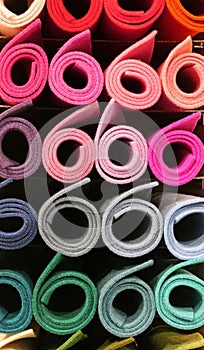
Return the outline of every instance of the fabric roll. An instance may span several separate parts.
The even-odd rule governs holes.
[[[56,98],[57,102],[63,105],[85,105],[94,102],[99,96],[103,88],[104,80],[102,69],[99,64],[92,56],[92,48],[90,31],[86,30],[70,39],[66,42],[53,58],[50,65],[48,79],[50,88]],[[71,86],[70,83],[66,83],[64,76],[67,71],[68,77],[77,76],[74,79],[75,83],[84,82],[85,80],[85,86],[77,88]]]
[[[122,108],[112,99],[106,108],[102,116],[95,136],[96,158],[95,165],[98,172],[106,181],[116,184],[123,184],[132,182],[138,179],[143,175],[147,168],[147,142],[141,133],[133,127],[125,125],[121,125],[119,122],[119,118],[125,119]],[[129,161],[124,165],[115,165],[109,156],[109,149],[113,143],[122,140],[129,148]],[[109,124],[113,124],[116,120],[116,126],[110,128]]]
[[[15,3],[12,1],[8,1],[0,0],[0,34],[8,37],[12,37],[16,35],[20,32],[38,17],[41,17],[45,4],[45,0],[40,0],[28,1],[27,8],[19,4],[15,6]],[[21,11],[22,8],[22,13]]]
[[[129,338],[127,339],[121,340],[113,342],[108,341],[106,342],[101,346],[96,350],[114,350],[118,349],[123,350],[132,350],[137,348],[136,343],[134,338]]]
[[[90,179],[86,178],[80,182],[78,182],[60,191],[47,200],[40,209],[38,217],[38,224],[39,232],[42,238],[49,247],[55,251],[60,253],[66,256],[75,257],[83,255],[90,251],[96,244],[100,236],[101,220],[99,214],[96,209],[92,204],[85,200],[75,196],[71,195],[70,196],[70,192],[90,182]],[[54,218],[58,210],[64,209],[65,208],[74,208],[79,210],[85,214],[87,218],[88,222],[88,227],[85,232],[83,236],[78,239],[69,238],[68,235],[63,239],[58,233],[59,232],[54,232],[51,226]],[[72,232],[69,232],[70,237]]]
[[[197,112],[171,124],[158,131],[151,136],[148,141],[149,146],[148,151],[148,159],[150,168],[157,179],[166,184],[172,186],[179,186],[190,182],[199,172],[202,167],[204,159],[204,149],[203,144],[199,138],[193,133],[197,124],[201,117],[201,113]],[[169,152],[168,148],[169,146],[174,147],[172,146],[177,145],[175,149],[171,148]],[[168,151],[166,155],[167,161],[165,158],[164,153],[166,149]],[[173,166],[167,164],[171,161]]]
[[[0,333],[0,349],[6,350],[14,348],[15,350],[15,345],[19,344],[21,340],[25,340],[35,338],[38,336],[39,330],[39,328],[33,321],[30,326],[25,330],[18,333],[10,334],[6,334]]]
[[[112,252],[120,256],[131,258],[142,256],[152,251],[158,246],[163,234],[163,220],[160,212],[155,205],[144,199],[134,197],[133,195],[140,195],[143,191],[151,190],[159,184],[156,182],[151,182],[153,183],[138,186],[120,195],[112,200],[104,210],[104,213],[102,217],[102,227],[101,232],[104,243]],[[150,224],[146,227],[144,233],[138,237],[129,241],[125,241],[116,237],[113,232],[113,224],[114,220],[119,218],[131,211],[142,212],[142,219],[144,219],[146,215],[149,219]],[[136,221],[133,230],[138,227],[138,222]],[[128,228],[124,225],[127,233]],[[122,238],[124,237],[124,231]]]
[[[204,325],[204,285],[202,267],[200,265],[204,263],[204,258],[200,259],[195,259],[191,260],[167,267],[153,282],[155,290],[155,295],[156,307],[159,315],[165,323],[175,328],[183,330],[189,330],[196,329]],[[172,292],[176,293],[171,297]]]
[[[147,36],[131,46],[114,59],[105,72],[105,85],[108,95],[113,98],[121,105],[127,109],[134,110],[142,110],[150,107],[156,104],[160,97],[161,93],[161,83],[157,72],[149,65],[151,60],[154,48],[155,38],[157,31],[153,31]]]
[[[15,180],[22,179],[28,177],[34,173],[38,168],[41,162],[42,142],[39,134],[36,128],[30,122],[25,119],[21,118],[26,111],[32,108],[32,101],[27,101],[7,110],[0,115],[0,176],[3,178],[11,178]],[[9,158],[4,154],[2,145],[5,135],[12,131],[17,131],[25,136],[28,143],[29,148],[28,155],[26,160],[22,165]]]
[[[33,315],[32,310],[32,291],[33,287],[32,282],[29,276],[23,272],[12,270],[5,269],[0,271],[0,287],[4,289],[6,285],[14,288],[19,295],[21,300],[21,304],[20,309],[14,312],[9,312],[4,306],[0,305],[0,332],[3,333],[10,334],[17,333],[25,329],[30,323]],[[12,299],[9,303],[12,304]]]
[[[82,127],[85,124],[91,123],[93,119],[98,117],[100,113],[98,102],[94,102],[88,106],[81,108],[69,115],[59,123],[49,132],[44,141],[42,151],[42,160],[46,170],[50,176],[58,181],[65,183],[73,183],[83,179],[85,177],[90,173],[94,165],[95,157],[95,150],[93,141],[89,135],[83,131],[73,126],[74,125],[82,123]],[[80,147],[77,148],[77,160],[73,166],[63,166],[58,159],[58,147],[66,141],[71,141],[77,143]]]
[[[165,4],[165,0],[157,0],[152,2],[136,3],[129,1],[129,2],[114,0],[110,1],[108,0],[104,0],[104,9],[101,21],[101,30],[102,35],[108,39],[125,40],[135,40],[140,38],[144,36],[149,30],[157,19],[161,14],[164,9]]]
[[[165,61],[157,70],[162,83],[162,94],[156,108],[161,108],[165,110],[177,110],[198,109],[204,105],[204,82],[203,78],[204,72],[204,58],[202,55],[192,52],[193,48],[192,39],[189,35],[185,40],[177,45],[170,53]]]
[[[199,332],[184,334],[178,331],[167,326],[159,326],[152,330],[145,336],[143,345],[144,349],[161,350],[183,350],[196,349],[204,347],[204,338]]]
[[[82,333],[80,330],[78,331],[71,336],[68,340],[55,350],[66,350],[73,347],[73,346],[86,339],[87,337],[87,335]]]
[[[183,40],[188,35],[194,36],[200,33],[204,33],[204,16],[203,5],[202,1],[192,2],[188,1],[176,0],[166,0],[166,5],[164,10],[157,22],[156,27],[159,33],[157,37],[161,40]]]
[[[57,266],[67,258],[57,253],[48,265],[39,278],[35,286],[33,294],[33,310],[35,318],[39,325],[49,332],[55,334],[62,335],[74,333],[78,330],[83,329],[91,321],[95,314],[98,300],[97,289],[87,275],[77,271],[64,270],[60,270],[60,266],[56,271]],[[49,301],[55,291],[63,285],[75,285],[79,287],[84,291],[85,297],[85,301],[78,309],[73,311],[57,312],[57,313],[49,309]],[[65,296],[70,299],[73,295],[69,295]]]
[[[5,45],[0,54],[0,96],[4,102],[10,105],[15,105],[30,99],[35,100],[39,97],[46,85],[48,74],[48,59],[42,47],[41,22],[38,18],[14,38]],[[19,69],[25,73],[26,77],[19,76]],[[14,75],[16,72],[16,77],[14,80]]]
[[[69,38],[85,30],[89,29],[93,33],[97,26],[102,12],[103,6],[103,0],[90,0],[90,2],[82,1],[78,4],[71,3],[72,2],[67,3],[67,7],[65,6],[65,2],[62,0],[54,1],[56,0],[47,0],[46,4],[48,12],[48,22],[49,30],[50,34],[54,37]],[[70,10],[67,8],[70,3]]]
[[[150,260],[142,264],[126,268],[119,271],[113,271],[111,272],[101,280],[98,286],[99,295],[98,312],[100,320],[105,329],[112,334],[121,338],[125,338],[135,336],[145,331],[151,324],[155,315],[155,306],[153,293],[150,287],[141,279],[135,276],[136,273],[153,265],[153,261]],[[141,295],[142,300],[137,310],[133,315],[129,316],[121,310],[114,307],[113,304],[114,299],[122,292],[132,290]]]
[[[164,237],[167,247],[172,254],[176,257],[181,260],[186,260],[204,257],[204,242],[203,229],[204,207],[204,198],[181,194],[177,194],[176,201],[175,200],[175,196],[170,193],[166,193],[162,195],[162,202],[161,200],[160,210],[163,216],[164,222]]]

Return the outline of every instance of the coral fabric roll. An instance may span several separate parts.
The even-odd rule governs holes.
[[[162,14],[158,20],[156,24],[156,28],[158,29],[158,38],[161,40],[183,40],[188,35],[194,36],[200,33],[204,33],[204,11],[203,4],[202,0],[193,2],[191,1],[183,1],[186,5],[186,9],[180,0],[166,0],[166,5],[164,10]]]
[[[125,120],[122,109],[113,99],[106,108],[99,123],[95,138],[96,154],[96,159],[95,164],[98,172],[106,181],[117,184],[122,184],[135,181],[143,175],[147,167],[147,143],[143,136],[139,131],[132,127],[127,125],[122,125]],[[109,156],[109,152],[111,145],[115,142],[120,140],[128,146],[129,150],[129,161],[124,165],[115,165]],[[114,123],[117,125],[110,128],[109,125]]]
[[[123,1],[124,7],[120,4],[118,0],[104,0],[104,11],[102,16],[101,25],[101,29],[102,35],[108,39],[127,40],[135,40],[143,37],[145,33],[147,33],[157,19],[161,14],[164,9],[165,4],[165,0],[147,1],[135,1],[137,8],[131,7],[131,1],[129,1],[130,7],[128,10],[128,2]],[[132,6],[134,6],[133,2],[132,0]]]
[[[187,38],[173,49],[163,64],[157,70],[162,83],[162,95],[156,107],[166,110],[175,110],[198,109],[204,105],[204,58],[202,55],[192,52],[193,46],[192,39],[189,35]]]
[[[0,349],[7,350],[18,349],[18,345],[24,345],[25,344],[28,342],[29,342],[27,345],[31,342],[28,340],[32,339],[37,338],[39,333],[39,327],[35,322],[31,322],[31,323],[27,329],[17,333],[12,334],[8,334],[0,333]],[[27,350],[31,348],[27,347],[22,346],[23,349]],[[21,347],[19,346],[19,349],[21,349]]]
[[[92,49],[90,31],[86,30],[67,41],[61,49],[57,53],[52,60],[50,66],[48,79],[49,85],[58,102],[63,105],[85,105],[94,102],[99,96],[103,88],[104,80],[102,69],[99,64],[92,56]],[[76,73],[75,82],[85,81],[85,86],[78,88],[73,87],[66,82],[64,76],[67,71],[68,77]]]
[[[89,123],[100,114],[100,109],[96,101],[92,104],[84,107],[74,112],[54,127],[46,137],[43,144],[42,153],[42,158],[44,166],[49,175],[58,181],[65,183],[73,183],[82,179],[89,174],[93,167],[95,159],[95,152],[93,140],[91,138],[88,134],[78,128],[74,128],[72,124],[77,124],[81,123],[83,127]],[[80,147],[77,148],[77,160],[73,166],[63,166],[58,159],[58,150],[61,144],[66,141],[76,142]]]
[[[106,70],[105,73],[105,85],[108,95],[113,98],[120,104],[127,109],[134,110],[140,110],[148,108],[154,105],[159,100],[161,93],[161,83],[157,72],[149,65],[154,49],[155,37],[157,32],[153,31],[143,39],[131,46],[114,59],[114,60]],[[125,85],[130,86],[126,89]]]
[[[48,59],[42,47],[41,26],[41,21],[37,19],[8,43],[2,50],[0,54],[0,96],[3,100],[5,102],[10,105],[15,105],[29,99],[36,100],[42,92],[46,84],[48,75]],[[26,73],[26,82],[16,83],[13,79],[13,73],[22,70]]]
[[[203,144],[201,141],[193,132],[201,116],[201,112],[197,112],[176,122],[175,122],[153,134],[148,141],[149,145],[148,156],[149,165],[151,170],[158,180],[166,184],[172,186],[179,186],[190,182],[199,172],[202,167],[204,160],[204,149]],[[168,161],[173,161],[173,166],[168,165],[164,158],[164,151],[170,146],[177,144],[177,148],[174,152],[172,148],[168,155]],[[176,160],[176,156],[178,157],[178,161]]]
[[[49,29],[52,36],[55,37],[69,38],[83,31],[88,29],[94,32],[96,28],[100,18],[102,12],[103,6],[103,0],[90,0],[90,7],[87,6],[87,12],[80,18],[71,14],[65,6],[65,5],[63,0],[47,0],[47,4],[46,2],[49,18],[48,16],[49,25]],[[80,12],[84,12],[81,7],[83,6],[82,2],[78,4],[76,1],[75,9],[77,12],[77,16]],[[84,0],[85,4],[89,2]]]
[[[25,111],[29,110],[32,106],[32,101],[27,101],[7,110],[0,115],[0,176],[3,178],[11,178],[15,180],[22,179],[28,177],[34,173],[38,168],[41,162],[42,144],[40,136],[36,128],[27,120],[22,118]],[[4,139],[5,135],[12,131],[17,131],[25,136],[28,143],[29,148],[27,158],[23,164],[21,164],[7,157],[4,153],[2,144]]]
[[[23,13],[17,14],[13,12],[11,8],[10,9],[5,5],[6,1],[2,0],[0,2],[0,31],[1,35],[4,35],[8,37],[12,37],[16,35],[42,14],[43,9],[45,5],[45,0],[29,0],[28,3],[28,8]],[[18,5],[15,5],[16,10],[18,7]],[[8,6],[10,2],[8,1]],[[11,3],[13,3],[12,0]]]

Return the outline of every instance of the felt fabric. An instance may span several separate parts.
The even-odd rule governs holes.
[[[102,219],[102,227],[101,232],[104,243],[112,252],[120,256],[131,258],[145,255],[155,249],[161,240],[163,233],[163,220],[160,212],[155,205],[151,203],[147,200],[142,198],[135,198],[134,194],[140,196],[140,194],[153,189],[159,183],[155,182],[151,182],[153,183],[138,186],[118,196],[112,200],[104,210],[104,213]],[[145,229],[144,233],[135,239],[123,241],[115,236],[113,232],[113,224],[114,220],[119,218],[131,211],[142,212],[144,221],[145,215],[148,216],[150,223]]]
[[[203,144],[201,141],[193,132],[197,124],[201,117],[201,113],[197,112],[171,124],[158,131],[151,136],[148,141],[149,146],[148,151],[148,159],[150,168],[157,179],[166,184],[172,186],[179,186],[190,182],[199,172],[202,167],[204,159],[204,149]],[[167,161],[172,161],[174,166],[168,165],[164,157],[164,152],[168,146],[173,146],[177,143],[177,148],[167,153],[168,158]]]
[[[202,0],[194,2],[189,1],[183,2],[183,4],[181,0],[166,0],[166,5],[164,10],[157,22],[156,27],[158,30],[158,38],[161,40],[183,40],[188,35],[194,36],[200,33],[204,32],[204,17],[203,4]]]
[[[21,300],[21,304],[20,309],[14,312],[10,312],[2,305],[0,305],[0,332],[8,334],[18,333],[27,328],[31,321],[33,315],[32,310],[32,295],[33,285],[31,280],[29,276],[24,272],[6,269],[2,269],[0,272],[0,287],[4,289],[6,285],[13,287],[18,293]],[[12,305],[12,299],[11,302]]]
[[[161,14],[164,9],[165,4],[165,0],[158,0],[150,2],[146,2],[137,4],[133,1],[128,2],[115,0],[110,1],[108,0],[104,0],[104,9],[101,21],[101,29],[102,35],[108,39],[125,40],[135,40],[143,37],[145,33],[147,33],[157,19]]]
[[[30,99],[35,100],[40,96],[46,84],[48,75],[48,59],[42,47],[41,22],[38,18],[25,29],[5,45],[0,54],[0,96],[3,100],[5,102],[10,105],[15,105]],[[15,79],[13,77],[15,71],[19,76],[19,70],[24,71],[26,75],[26,83],[23,78],[23,82],[15,83],[18,78],[22,79],[22,76]]]
[[[170,327],[166,326],[159,326],[149,332],[144,338],[144,344],[143,342],[144,349],[161,350],[183,350],[196,349],[200,348],[204,346],[204,338],[199,332],[184,334]]]
[[[176,257],[181,260],[186,260],[204,257],[204,243],[203,228],[204,206],[204,198],[181,194],[177,194],[176,199],[174,194],[168,193],[162,194],[162,200],[159,208],[163,216],[164,220],[164,237],[167,247],[172,254]]]
[[[2,350],[36,350],[36,346],[33,341],[34,340],[27,339],[23,339],[25,340],[20,340],[7,345],[8,346],[3,347]]]
[[[0,115],[0,176],[3,178],[11,178],[15,180],[22,179],[28,177],[34,173],[38,168],[41,162],[42,142],[39,134],[36,128],[27,120],[22,118],[26,111],[32,108],[32,101],[27,101],[7,110]],[[3,145],[2,147],[3,140],[6,134],[12,131],[17,131],[24,135],[28,143],[29,149],[27,158],[25,162],[21,164],[7,157],[3,152]]]
[[[38,227],[37,222],[36,214],[33,208],[29,204],[22,200],[15,198],[10,198],[6,199],[0,199],[0,219],[4,219],[19,218],[22,220],[22,224],[20,228],[15,231],[7,232],[0,230],[0,249],[10,250],[19,249],[24,247],[30,243],[34,238],[36,236]],[[0,184],[0,189],[9,183],[10,181],[7,180]]]
[[[92,123],[93,119],[98,117],[100,113],[99,106],[97,102],[92,103],[92,104],[76,110],[65,118],[59,123],[49,132],[44,141],[42,151],[42,160],[45,168],[49,175],[58,181],[65,183],[74,183],[86,177],[91,171],[94,165],[95,157],[95,150],[93,141],[89,135],[76,126],[82,123],[82,125]],[[58,159],[58,150],[61,144],[66,141],[71,141],[77,143],[80,147],[77,148],[77,160],[73,166],[63,166]]]
[[[28,5],[27,9],[21,13],[16,13],[12,11],[13,7],[19,10],[20,9],[16,6],[18,5],[14,6],[12,1],[4,2],[6,1],[2,0],[0,2],[0,34],[8,37],[12,37],[16,35],[20,32],[32,22],[37,18],[42,16],[43,9],[45,5],[45,0],[31,0],[27,1]],[[11,6],[9,6],[10,4],[11,2]],[[6,4],[7,2],[8,6]]]
[[[30,326],[25,330],[18,333],[10,334],[8,334],[0,333],[0,349],[7,350],[11,348],[12,350],[13,345],[16,345],[20,340],[25,339],[35,338],[37,337],[39,332],[39,328],[38,325],[33,322],[32,322]]]
[[[78,331],[71,336],[68,340],[56,349],[57,350],[66,350],[71,348],[75,345],[84,340],[87,338],[87,335],[83,334],[80,330]]]
[[[90,5],[86,7],[84,12],[83,6],[84,4],[81,2],[75,6],[74,6],[73,13],[66,8],[63,0],[57,0],[59,1],[51,0],[47,0],[46,4],[48,12],[48,21],[49,31],[52,37],[69,38],[89,28],[93,33],[97,26],[102,12],[103,6],[103,0],[90,0]],[[81,16],[78,15],[81,13]],[[85,4],[87,3],[84,1]]]
[[[100,320],[105,329],[112,334],[121,338],[125,338],[135,336],[145,331],[151,324],[155,315],[155,306],[153,293],[149,285],[134,274],[153,265],[153,261],[150,260],[145,263],[117,271],[113,271],[103,278],[98,285],[99,297],[98,308],[98,312]],[[137,310],[133,315],[129,316],[124,312],[113,306],[114,300],[122,291],[134,290],[142,296],[142,301]]]
[[[101,220],[96,208],[89,202],[85,200],[70,194],[73,191],[90,182],[90,179],[86,178],[80,182],[78,182],[60,191],[47,200],[40,209],[38,217],[38,226],[40,235],[48,246],[55,251],[67,256],[71,257],[75,257],[83,255],[90,251],[96,244],[100,236]],[[58,210],[64,209],[65,208],[73,208],[77,209],[85,214],[87,218],[88,222],[88,227],[85,232],[83,236],[77,239],[71,237],[71,232],[67,233],[66,237],[61,237],[58,232],[54,232],[51,225],[56,214]]]
[[[57,102],[63,105],[85,105],[94,102],[99,96],[103,88],[104,80],[102,69],[99,64],[92,56],[91,34],[89,30],[86,30],[67,41],[52,59],[49,69],[48,82],[51,89],[56,98]],[[75,82],[78,82],[86,80],[85,87],[76,88],[69,85],[71,83],[66,83],[64,76],[67,71],[68,77],[76,75]]]
[[[162,273],[153,280],[152,283],[154,285],[156,306],[158,313],[165,323],[175,328],[182,330],[189,330],[196,329],[204,325],[204,320],[203,316],[204,308],[204,292],[203,269],[202,265],[204,262],[204,258],[200,259],[194,259],[179,263],[175,265],[171,265],[165,269]],[[177,288],[177,296],[170,298],[172,292],[176,291]]]
[[[108,95],[116,100],[121,105],[127,109],[134,110],[142,110],[150,107],[156,104],[160,97],[161,93],[161,83],[157,72],[149,65],[151,60],[154,48],[155,38],[157,31],[153,31],[144,38],[132,45],[116,57],[105,71],[105,85]]]
[[[60,266],[57,266],[66,259],[62,254],[56,254],[39,278],[35,286],[33,294],[33,310],[36,321],[38,322],[40,326],[49,332],[60,335],[71,334],[85,327],[91,321],[95,314],[98,300],[97,289],[87,275],[77,271],[70,271],[68,265],[66,269],[60,270]],[[59,287],[64,285],[77,285],[84,291],[85,297],[84,303],[77,310],[64,312],[54,312],[49,309],[49,302],[52,295]],[[67,298],[71,298],[73,295],[67,295]]]
[[[112,99],[107,106],[102,116],[98,126],[95,138],[96,156],[95,166],[99,174],[107,181],[116,184],[123,184],[132,182],[140,178],[144,173],[147,168],[147,142],[141,133],[133,127],[126,125],[122,125],[125,118],[122,108]],[[120,140],[129,146],[129,161],[124,165],[117,165],[113,163],[109,156],[109,152],[111,145],[115,142]],[[109,124],[116,125],[110,128]]]
[[[118,349],[123,350],[131,350],[136,349],[136,343],[134,338],[127,338],[127,339],[115,341],[116,342],[112,342],[108,341],[106,342],[101,346],[96,350],[114,350]]]
[[[189,35],[185,40],[178,44],[170,53],[164,62],[157,70],[162,83],[162,95],[156,107],[166,110],[177,110],[198,109],[204,105],[204,82],[203,78],[204,74],[204,57],[197,53],[192,52],[193,48],[192,39]]]

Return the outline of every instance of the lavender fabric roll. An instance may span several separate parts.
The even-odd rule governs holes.
[[[15,180],[22,179],[28,177],[34,173],[40,165],[41,161],[41,156],[42,144],[41,139],[37,130],[33,124],[23,118],[24,112],[32,107],[32,101],[27,101],[17,105],[7,110],[0,115],[0,177],[5,178],[11,178]],[[28,143],[29,151],[25,162],[21,164],[9,158],[4,154],[2,145],[5,135],[12,131],[17,131],[25,136]],[[15,148],[15,142],[14,145]]]

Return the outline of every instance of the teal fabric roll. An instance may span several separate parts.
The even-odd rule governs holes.
[[[175,328],[183,330],[188,330],[195,329],[204,325],[204,271],[202,263],[204,264],[204,258],[200,259],[194,259],[171,266],[164,270],[152,283],[154,283],[156,307],[160,317],[169,325]]]
[[[151,324],[155,315],[155,305],[153,292],[149,285],[141,279],[135,276],[136,273],[153,265],[153,259],[141,264],[133,267],[129,267],[118,271],[113,271],[103,278],[98,285],[99,295],[98,311],[100,320],[107,331],[116,336],[124,338],[135,336],[145,331]],[[138,308],[132,315],[128,315],[122,311],[114,307],[113,303],[115,298],[122,292],[132,290],[141,295],[141,302]]]
[[[6,285],[14,288],[19,294],[21,302],[21,306],[20,309],[14,312],[9,312],[1,303],[4,301],[0,301],[0,329],[0,333],[10,334],[19,332],[23,330],[28,326],[31,321],[33,315],[32,310],[32,293],[33,285],[31,280],[29,276],[23,272],[13,270],[9,270],[5,269],[0,271],[0,288],[5,288]],[[12,305],[12,299],[8,303]],[[5,291],[5,299],[6,297],[6,289]]]

